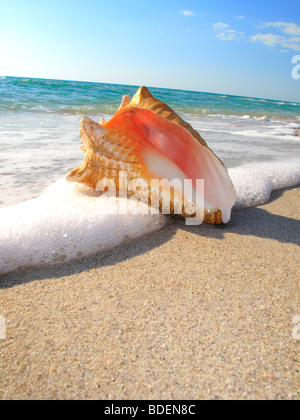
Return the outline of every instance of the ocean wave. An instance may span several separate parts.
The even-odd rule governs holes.
[[[266,203],[270,198],[272,191],[279,189],[290,187],[300,184],[300,160],[288,160],[290,161],[267,162],[255,163],[244,165],[234,168],[229,169],[229,173],[236,190],[237,196],[236,208],[250,207]]]
[[[275,128],[271,127],[270,130],[263,132],[256,130],[250,129],[238,131],[231,132],[231,134],[234,134],[244,136],[256,136],[260,137],[281,136],[295,136],[297,135],[295,130],[296,129],[283,127],[279,128]]]
[[[296,134],[296,129],[292,128],[284,128],[286,127],[275,129],[277,128],[271,127],[265,131],[261,131],[251,128],[240,130],[233,131],[233,130],[227,127],[221,128],[209,127],[197,127],[200,133],[222,134],[224,135],[231,136],[233,142],[236,137],[254,138],[261,139],[274,139],[280,141],[286,141],[295,142],[300,144],[300,137]]]
[[[272,120],[272,119],[266,116],[261,116],[263,117],[253,117],[259,121],[264,121],[271,122]]]
[[[292,121],[299,121],[300,117],[296,114],[290,113],[283,114],[277,113],[253,112],[248,114],[233,112],[232,113],[224,112],[222,113],[218,112],[216,113],[211,113],[207,114],[207,117],[216,119],[220,118],[221,119],[226,119],[249,120],[254,120],[272,122],[280,122],[280,123],[291,120]],[[188,114],[185,114],[187,118],[188,118]]]
[[[213,114],[213,111],[208,108],[202,107],[184,107],[176,106],[178,107],[174,107],[174,109],[178,114],[190,116],[197,116]]]
[[[246,97],[239,97],[239,99],[246,101],[257,102],[261,102],[265,103],[270,102],[269,100],[265,99],[254,98]]]
[[[34,113],[41,114],[57,114],[74,116],[83,115],[94,115],[99,114],[99,116],[103,114],[107,115],[112,115],[118,110],[118,105],[89,105],[75,106],[59,105],[55,107],[51,107],[43,105],[19,104],[3,104],[0,108],[0,113],[2,108],[3,111],[18,112]]]
[[[39,198],[22,203],[0,210],[0,230],[1,234],[0,251],[0,275],[22,268],[39,267],[70,261],[107,250],[131,238],[136,238],[161,228],[165,225],[167,218],[162,215],[147,214],[148,205],[131,200],[90,196],[87,191],[76,184],[68,183],[65,179],[61,179],[46,190]],[[118,210],[124,213],[128,210],[127,214],[118,214]]]

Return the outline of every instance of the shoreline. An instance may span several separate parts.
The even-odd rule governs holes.
[[[173,220],[163,229],[102,254],[63,266],[12,274],[1,278],[1,315],[7,319],[7,340],[0,340],[0,399],[204,399],[298,399],[300,395],[297,371],[299,367],[299,342],[292,337],[293,319],[300,312],[299,277],[299,217],[300,186],[274,192],[270,202],[262,206],[235,211],[230,225],[221,227],[208,226],[186,227],[182,220]]]

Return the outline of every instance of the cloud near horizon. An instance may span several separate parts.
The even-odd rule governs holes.
[[[249,38],[243,33],[230,28],[228,23],[220,22],[213,25],[213,27],[216,32],[216,36],[223,41],[239,41],[246,38],[251,42],[261,43],[273,49],[279,48],[281,52],[286,52],[287,50],[300,51],[300,26],[294,23],[278,22],[267,22],[260,25],[261,28],[275,28],[280,33],[258,33],[249,37]],[[241,16],[236,18],[242,18]]]

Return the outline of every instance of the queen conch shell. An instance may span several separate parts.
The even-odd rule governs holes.
[[[104,179],[112,180],[118,191],[130,197],[139,191],[139,199],[154,207],[158,207],[165,213],[177,214],[186,217],[200,216],[208,223],[219,224],[226,223],[230,220],[232,208],[236,199],[234,188],[224,165],[209,148],[198,132],[182,119],[167,105],[153,97],[147,88],[141,87],[131,100],[129,95],[124,96],[120,108],[107,123],[102,119],[100,125],[87,117],[82,118],[80,131],[84,156],[83,165],[70,172],[67,176],[68,181],[81,183],[95,191],[99,189],[99,183]],[[202,184],[196,180],[204,180],[204,189]],[[126,185],[123,181],[126,174]],[[142,180],[143,188],[139,188]],[[182,189],[183,183],[187,188]],[[172,187],[170,192],[170,182]]]

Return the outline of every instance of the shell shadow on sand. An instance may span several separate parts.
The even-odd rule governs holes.
[[[260,207],[254,207],[250,208],[246,208],[233,212],[232,219],[228,225],[222,225],[218,226],[203,224],[200,226],[186,226],[183,219],[179,218],[170,218],[170,222],[162,230],[154,232],[137,239],[131,240],[112,249],[98,254],[68,263],[46,267],[39,269],[30,269],[23,271],[19,271],[0,276],[0,288],[8,288],[33,281],[54,278],[58,278],[90,271],[90,270],[108,266],[114,266],[121,262],[146,254],[147,252],[160,247],[170,241],[176,234],[179,230],[196,235],[201,237],[210,238],[220,241],[224,240],[227,234],[234,234],[274,240],[286,244],[293,244],[300,245],[299,233],[300,229],[300,221],[295,219],[271,213]],[[277,200],[287,191],[294,189],[288,188],[273,192],[269,203]]]

